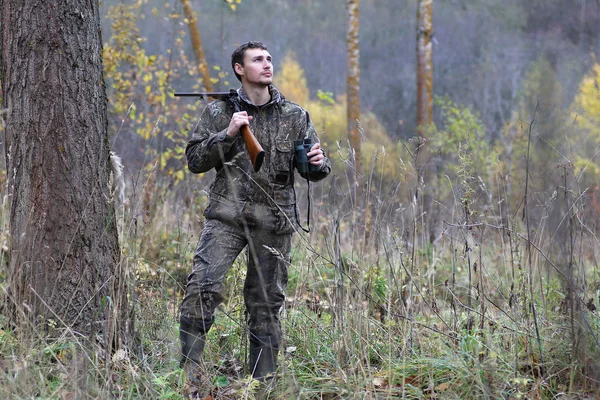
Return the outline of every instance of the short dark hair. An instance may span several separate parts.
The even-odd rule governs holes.
[[[256,48],[264,50],[268,50],[267,46],[261,42],[257,41],[250,41],[237,47],[232,54],[231,59],[231,65],[235,75],[236,75],[237,79],[241,82],[241,77],[235,70],[235,64],[239,64],[243,66],[244,62],[245,51],[248,49],[254,49]]]

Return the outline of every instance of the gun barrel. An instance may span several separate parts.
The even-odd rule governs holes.
[[[175,92],[174,95],[176,97],[203,97],[203,94],[201,93],[189,92]]]
[[[228,98],[232,95],[231,92],[175,92],[174,95],[176,97],[193,97],[206,98],[210,97],[218,99],[224,99]]]

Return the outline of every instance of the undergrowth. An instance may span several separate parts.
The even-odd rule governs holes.
[[[548,197],[539,189],[530,201],[509,210],[504,177],[495,177],[496,187],[488,188],[474,172],[467,149],[458,148],[459,171],[454,180],[439,175],[434,180],[450,197],[435,197],[437,187],[422,185],[407,166],[402,180],[389,192],[378,186],[376,173],[360,183],[368,195],[354,202],[352,185],[335,176],[312,189],[312,234],[295,234],[285,307],[282,316],[284,334],[277,383],[270,399],[375,399],[398,398],[446,399],[593,398],[598,395],[600,373],[598,337],[600,322],[597,312],[600,281],[595,255],[599,248],[595,230],[586,224],[585,196],[574,191],[557,191]],[[207,179],[190,178],[177,186],[153,177],[151,168],[138,172],[139,186],[120,209],[121,261],[135,272],[136,289],[130,300],[134,307],[136,346],[106,354],[98,337],[84,337],[58,322],[32,339],[21,337],[19,329],[9,329],[7,316],[0,316],[0,396],[8,399],[141,398],[181,399],[185,378],[179,366],[178,309],[203,221],[198,204],[206,204]],[[242,294],[246,260],[242,254],[227,275],[225,298],[209,336],[205,356],[214,399],[254,399],[257,387],[247,372],[246,318]],[[7,204],[2,208],[2,243],[6,242]],[[306,187],[298,184],[298,199],[306,199]],[[192,203],[183,194],[199,193]],[[564,180],[574,177],[563,167]],[[4,290],[4,275],[0,275],[0,284]]]

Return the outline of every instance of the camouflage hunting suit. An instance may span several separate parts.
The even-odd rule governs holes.
[[[249,316],[248,328],[251,340],[266,341],[277,347],[281,340],[280,312],[284,301],[284,291],[288,281],[287,267],[290,261],[291,237],[296,225],[296,202],[294,188],[293,141],[297,139],[312,138],[315,143],[319,140],[307,112],[297,105],[286,100],[274,86],[270,86],[271,101],[261,107],[253,105],[242,88],[238,89],[241,110],[253,117],[249,127],[266,152],[262,167],[258,172],[254,171],[241,134],[234,138],[226,134],[234,109],[230,101],[214,101],[206,107],[186,149],[189,170],[198,174],[216,168],[216,176],[210,190],[210,202],[204,213],[206,221],[194,258],[192,271],[188,278],[185,297],[181,307],[182,316],[208,331],[214,320],[214,311],[223,299],[224,279],[233,262],[242,250],[247,247],[248,256],[247,275],[244,287],[244,297]],[[320,169],[303,177],[316,182],[326,177],[331,169],[330,162],[326,157]]]

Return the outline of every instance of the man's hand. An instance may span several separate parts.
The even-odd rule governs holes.
[[[240,128],[244,125],[249,125],[249,122],[254,118],[248,115],[246,111],[240,111],[242,112],[237,112],[233,114],[229,125],[227,129],[227,135],[231,137],[235,137],[239,134]]]
[[[323,149],[321,148],[320,143],[315,143],[311,149],[307,154],[308,160],[310,164],[320,167],[323,163],[325,158],[325,154]]]

